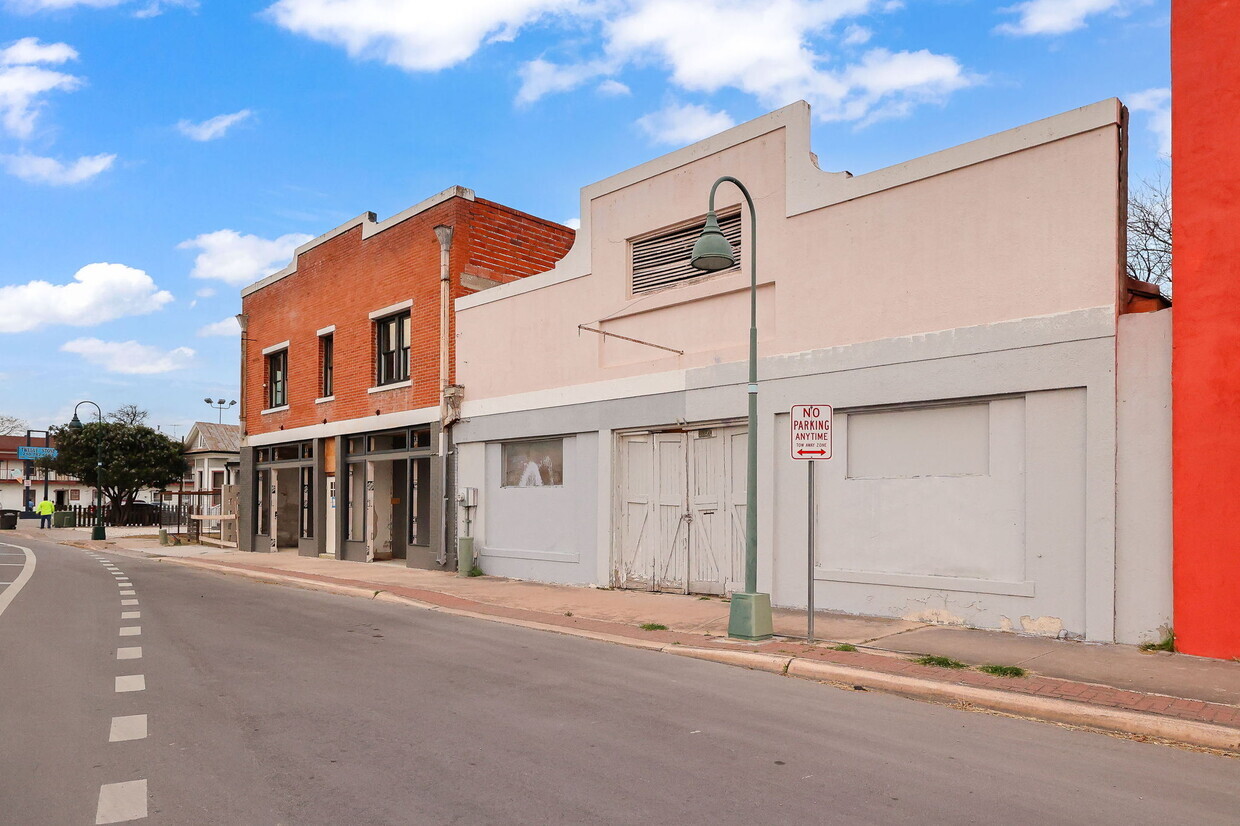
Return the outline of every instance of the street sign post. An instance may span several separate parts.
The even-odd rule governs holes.
[[[790,412],[790,455],[793,460],[806,462],[808,479],[807,490],[808,499],[807,554],[807,641],[811,644],[814,640],[814,612],[816,523],[815,514],[814,468],[816,461],[829,460],[832,455],[832,405],[794,405]]]

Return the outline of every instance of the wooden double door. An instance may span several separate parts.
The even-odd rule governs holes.
[[[682,593],[723,594],[742,588],[745,519],[746,427],[742,425],[625,434],[619,437],[616,471],[616,517],[619,527],[613,552],[613,585],[620,588]]]

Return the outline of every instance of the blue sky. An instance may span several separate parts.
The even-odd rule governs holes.
[[[867,172],[1114,95],[1133,108],[1132,175],[1153,175],[1169,145],[1169,0],[462,0],[442,5],[417,0],[0,0],[0,412],[25,417],[34,428],[67,420],[74,402],[89,397],[108,410],[132,402],[151,410],[153,423],[183,435],[190,421],[216,418],[201,399],[237,397],[238,344],[226,321],[240,309],[239,287],[287,264],[293,246],[369,209],[383,218],[453,184],[557,222],[577,218],[579,187],[801,97],[815,107],[814,148],[824,169]]]

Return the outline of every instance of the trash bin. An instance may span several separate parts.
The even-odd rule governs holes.
[[[58,511],[53,513],[52,524],[53,528],[76,528],[76,513],[69,511]]]
[[[20,511],[11,509],[4,509],[0,511],[0,529],[11,530],[16,530]]]

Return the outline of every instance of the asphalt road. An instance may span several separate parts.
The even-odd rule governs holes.
[[[33,550],[37,567],[0,615],[0,825],[117,823],[146,811],[144,822],[175,824],[1074,824],[1236,824],[1240,814],[1240,760],[942,707],[504,625],[216,575],[130,555],[100,554],[33,541],[12,540]],[[0,582],[14,581],[12,565]]]

